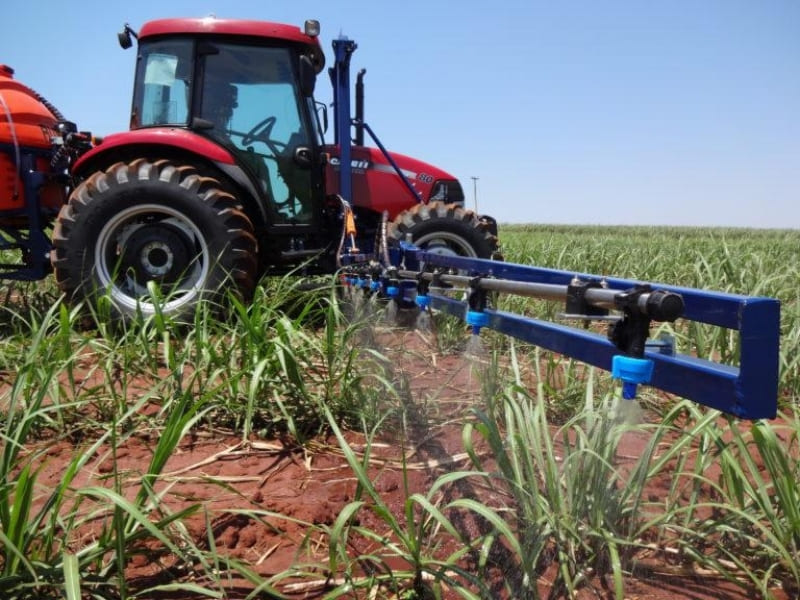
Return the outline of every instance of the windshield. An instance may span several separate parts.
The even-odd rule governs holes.
[[[274,145],[282,150],[294,135],[293,143],[307,143],[306,128],[301,117],[301,105],[291,61],[292,55],[287,48],[258,47],[229,44],[215,44],[216,52],[205,57],[204,79],[199,116],[211,122],[214,126],[210,133],[215,136],[231,137],[234,144],[243,149],[256,144],[256,150],[275,150]]]
[[[247,142],[269,140],[284,146],[294,135],[293,143],[309,143],[302,115],[305,110],[315,119],[316,110],[311,98],[301,100],[292,68],[292,55],[288,49],[228,44],[214,44],[214,52],[205,56],[202,92],[196,115],[213,123],[212,136],[227,139],[234,135],[233,143],[244,150]],[[131,124],[132,128],[160,125],[189,125],[192,94],[193,58],[193,41],[186,39],[142,43],[139,50]],[[275,122],[266,136],[258,136],[254,141],[245,135],[271,115]],[[311,135],[319,143],[319,125],[314,122]]]
[[[205,55],[203,84],[199,115],[213,126],[206,133],[240,150],[239,154],[262,184],[262,190],[273,198],[278,210],[295,216],[301,212],[300,205],[310,206],[311,192],[308,172],[298,168],[292,157],[299,146],[309,146],[309,127],[304,116],[307,105],[299,91],[295,72],[296,56],[286,48],[266,47],[215,43],[215,52]]]

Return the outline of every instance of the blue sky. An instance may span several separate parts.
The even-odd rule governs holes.
[[[727,226],[800,228],[800,2],[793,0],[564,1],[496,1],[302,2],[279,0],[173,0],[125,2],[86,0],[79,2],[6,0],[0,27],[0,62],[13,66],[19,79],[46,97],[80,127],[101,135],[127,128],[135,53],[119,49],[115,34],[126,21],[137,30],[149,18],[214,15],[302,24],[307,17],[321,21],[323,48],[330,59],[330,40],[342,34],[359,43],[352,67],[367,69],[366,119],[387,147],[432,163],[455,174],[463,183],[471,207],[476,176],[478,208],[503,222]],[[328,78],[319,81],[318,100],[330,100]]]

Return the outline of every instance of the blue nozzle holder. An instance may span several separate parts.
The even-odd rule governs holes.
[[[386,292],[387,296],[394,299],[399,297],[400,295],[400,288],[397,286],[388,286],[386,290]]]
[[[623,384],[623,399],[631,399],[635,398],[638,384],[648,383],[652,376],[654,365],[653,360],[630,357],[622,355],[617,355],[612,358],[612,377],[622,380]]]
[[[481,328],[487,326],[489,322],[489,316],[486,312],[468,310],[470,311],[467,311],[465,320],[467,324],[473,328],[473,334],[478,335]]]
[[[380,284],[381,285],[379,281],[371,281],[369,285],[369,289],[373,292],[377,292],[380,288]]]
[[[417,294],[415,298],[415,303],[420,309],[425,310],[430,306],[430,296],[423,294]]]

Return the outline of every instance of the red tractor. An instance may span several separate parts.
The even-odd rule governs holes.
[[[42,262],[50,259],[58,285],[71,301],[94,301],[101,295],[109,297],[116,316],[125,319],[154,313],[156,299],[170,315],[186,316],[201,299],[215,300],[231,284],[247,299],[261,276],[301,269],[306,274],[335,272],[343,251],[373,252],[382,225],[388,221],[389,238],[410,241],[435,252],[489,259],[497,249],[496,221],[465,209],[463,188],[451,174],[412,158],[387,152],[363,119],[363,70],[357,79],[355,117],[351,117],[349,62],[356,45],[345,37],[334,41],[335,63],[329,71],[334,88],[334,144],[323,142],[328,119],[326,106],[314,100],[315,83],[326,62],[318,40],[319,24],[308,20],[304,30],[275,23],[209,18],[167,19],[145,23],[138,35],[128,26],[118,35],[123,48],[138,43],[130,129],[93,144],[56,114],[43,114],[34,125],[47,142],[34,149],[9,138],[18,114],[7,108],[6,131],[0,127],[1,176],[8,180],[2,193],[8,196],[15,186],[29,191],[22,205],[19,192],[10,200],[0,196],[0,228],[5,249],[22,249],[25,268],[5,268],[0,276],[30,279],[47,274]],[[54,221],[54,206],[60,206],[50,242],[42,232]],[[377,147],[364,147],[364,131],[372,137]],[[22,165],[26,152],[32,152],[32,164]],[[64,205],[62,189],[71,192]]]

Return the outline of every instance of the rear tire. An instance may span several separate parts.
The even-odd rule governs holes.
[[[192,166],[180,166],[165,160],[154,162],[138,159],[128,163],[118,163],[89,177],[78,186],[60,212],[53,233],[53,265],[58,285],[71,302],[87,301],[97,308],[98,298],[108,296],[113,317],[128,321],[160,312],[179,320],[190,318],[199,301],[220,302],[227,283],[248,301],[256,284],[256,242],[252,224],[235,198],[225,191],[217,180],[199,175]]]
[[[452,204],[436,201],[426,204],[419,204],[400,214],[391,225],[388,237],[404,242],[409,234],[413,243],[419,247],[433,253],[487,259],[492,258],[498,247],[498,240],[489,230],[488,224],[483,222],[471,211]]]

